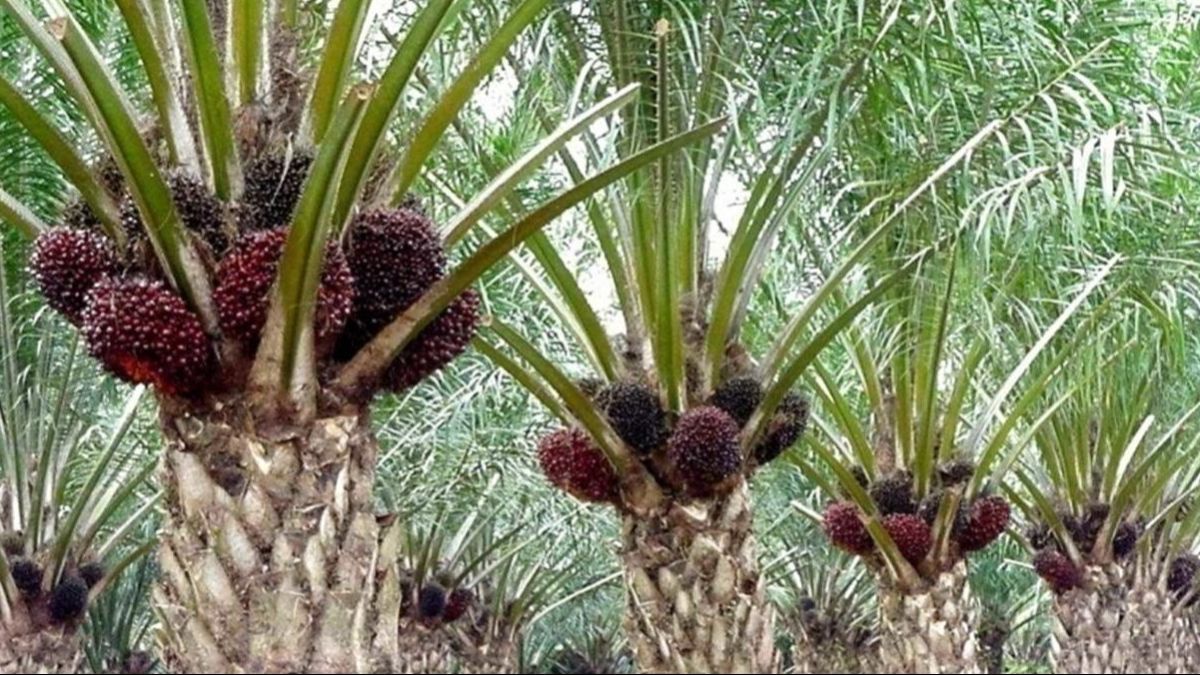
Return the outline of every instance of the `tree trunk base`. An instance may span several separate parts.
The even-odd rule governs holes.
[[[878,661],[877,650],[874,645],[856,646],[828,640],[813,641],[801,634],[797,634],[793,645],[791,666],[787,672],[806,675],[823,673],[840,674],[865,673],[878,673],[883,672]]]
[[[624,514],[621,557],[628,591],[624,623],[640,673],[719,673],[776,672],[779,665],[774,643],[774,611],[766,599],[752,529],[752,510],[744,481],[725,497],[672,506],[667,514],[648,518]]]
[[[931,586],[919,593],[905,593],[888,582],[880,581],[879,599],[880,607],[880,658],[884,673],[981,673],[976,635],[979,614],[969,590],[966,564],[960,561],[951,569],[941,574]]]
[[[83,659],[81,639],[77,631],[71,628],[52,627],[32,632],[17,634],[0,625],[0,674],[33,673],[43,674],[76,673]]]
[[[1085,570],[1086,580],[1084,587],[1056,597],[1053,606],[1052,639],[1052,663],[1056,673],[1195,673],[1195,639],[1188,621],[1174,610],[1171,598],[1153,584],[1140,583],[1118,564],[1103,566],[1090,566]]]

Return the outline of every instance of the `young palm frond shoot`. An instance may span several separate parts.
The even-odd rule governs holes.
[[[886,313],[874,330],[852,331],[847,340],[853,388],[824,366],[815,369],[814,385],[831,418],[822,421],[823,438],[810,443],[819,462],[795,459],[804,473],[834,497],[820,518],[831,545],[860,557],[874,571],[878,584],[880,659],[886,672],[979,672],[979,613],[967,585],[967,559],[992,544],[1009,526],[1010,504],[998,490],[998,481],[1029,438],[1021,427],[1034,401],[1043,394],[1065,354],[1046,360],[1037,358],[1110,271],[1111,261],[1097,272],[1055,320],[993,385],[987,370],[989,352],[1000,357],[992,330],[973,331],[953,318],[954,265],[944,274],[921,279],[908,301],[909,320],[889,323],[899,312]],[[973,406],[973,397],[991,388],[990,396]],[[1036,430],[1038,419],[1027,423]]]
[[[853,673],[878,672],[878,645],[873,581],[865,568],[856,564],[844,553],[827,549],[818,549],[789,556],[778,582],[788,593],[787,603],[781,605],[781,622],[791,636],[792,646],[790,659],[785,658],[788,673]]]
[[[129,432],[144,394],[140,387],[124,398],[119,417],[110,424],[96,420],[103,411],[102,399],[89,390],[87,379],[94,377],[75,338],[64,338],[61,329],[49,320],[15,320],[5,282],[0,279],[0,327],[4,356],[0,365],[0,672],[73,673],[83,662],[85,645],[81,629],[89,607],[109,588],[127,566],[152,549],[138,540],[138,525],[158,501],[141,494],[150,465],[140,459],[135,438]],[[66,361],[61,372],[55,366]]]
[[[164,656],[168,667],[189,672],[334,672],[390,669],[404,662],[401,635],[387,629],[401,613],[401,596],[384,594],[374,574],[383,534],[371,500],[378,448],[366,414],[376,393],[410,388],[465,350],[480,316],[480,298],[470,287],[491,265],[565,211],[614,183],[717,131],[713,124],[674,135],[587,177],[524,213],[449,269],[444,233],[409,195],[423,185],[423,168],[458,112],[524,29],[542,16],[550,0],[519,1],[452,81],[402,141],[391,136],[410,81],[430,43],[462,17],[460,2],[433,0],[415,14],[376,83],[352,82],[371,2],[343,0],[316,9],[324,14],[302,20],[300,2],[117,2],[143,66],[152,102],[148,126],[134,123],[138,113],[72,12],[57,2],[43,3],[50,16],[42,16],[22,0],[1,0],[2,7],[54,69],[104,148],[104,155],[87,159],[11,85],[4,101],[77,187],[80,204],[50,228],[27,209],[5,208],[7,220],[35,239],[30,265],[48,304],[79,326],[91,354],[118,378],[154,387],[166,442],[163,463],[168,515],[158,556],[163,575],[154,598],[164,618]],[[480,219],[545,157],[535,151],[463,208],[457,223]],[[615,92],[547,136],[553,148],[631,100],[636,86]]]
[[[396,622],[406,660],[402,673],[517,673],[526,671],[521,662],[524,631],[552,598],[560,595],[570,564],[551,562],[551,555],[534,547],[558,522],[530,532],[520,524],[502,530],[487,512],[494,505],[485,499],[456,526],[443,514],[425,527],[416,526],[399,516],[388,526],[381,552],[389,561],[381,583],[388,593],[400,594],[402,610]]]
[[[1197,586],[1195,578],[1198,517],[1190,506],[1200,481],[1200,463],[1197,456],[1196,405],[1159,421],[1170,390],[1148,374],[1153,355],[1128,343],[1123,347],[1106,340],[1090,346],[1080,359],[1073,380],[1082,383],[1068,401],[1056,409],[1034,437],[1037,451],[1016,473],[1020,485],[1011,494],[1030,522],[1025,538],[1033,553],[1033,567],[1053,595],[1052,661],[1056,672],[1163,673],[1195,672],[1200,654],[1192,617]]]

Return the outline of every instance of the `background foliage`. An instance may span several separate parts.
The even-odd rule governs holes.
[[[958,281],[951,301],[960,320],[993,330],[998,352],[1029,342],[1103,262],[1120,255],[1122,261],[1092,304],[1112,303],[1145,368],[1161,372],[1151,409],[1165,419],[1196,402],[1199,241],[1200,170],[1200,6],[1165,0],[964,0],[956,2],[825,0],[622,0],[640,33],[630,41],[652,51],[654,20],[669,20],[679,110],[707,85],[717,92],[742,141],[723,174],[708,241],[715,255],[725,246],[773,139],[789,136],[827,107],[814,148],[814,174],[783,215],[780,240],[753,295],[744,337],[752,347],[766,348],[837,259],[887,214],[888,199],[910,193],[940,163],[993,123],[996,130],[944,182],[922,194],[903,215],[869,277],[903,254],[955,231]],[[554,592],[536,608],[524,652],[529,666],[540,671],[570,672],[583,660],[627,670],[617,620],[622,600],[611,550],[615,525],[611,512],[563,499],[540,477],[532,447],[552,421],[539,404],[478,355],[470,352],[442,375],[375,408],[383,448],[379,476],[380,508],[400,513],[425,537],[487,514],[483,528],[516,535],[504,543],[514,557],[560,578]],[[444,219],[491,178],[488,169],[520,157],[571,104],[580,88],[604,88],[614,66],[598,36],[599,2],[564,1],[523,39],[437,149],[433,172],[416,187],[431,211]],[[787,616],[806,597],[850,607],[846,613],[869,623],[871,595],[818,577],[833,556],[804,515],[820,508],[824,498],[788,463],[780,462],[754,484],[758,526],[776,597]],[[1010,669],[1044,669],[1047,646],[1044,592],[1028,569],[1026,555],[1015,542],[992,550],[974,569],[972,582],[989,612],[1014,630],[1006,646]],[[586,362],[556,319],[528,253],[521,252],[481,282],[486,310],[518,326],[568,372],[583,374]],[[418,79],[393,133],[404,136],[509,7],[501,0],[466,1]],[[107,601],[92,610],[90,664],[100,670],[148,646],[145,570],[133,569]],[[52,221],[64,196],[62,178],[6,112],[0,109],[0,187],[35,205],[40,216]],[[611,333],[620,332],[614,292],[581,211],[548,231]],[[16,27],[0,19],[0,68],[66,130],[84,129]],[[111,1],[72,0],[128,90],[144,94],[138,63]],[[419,3],[379,1],[363,66],[373,73]],[[40,310],[25,286],[22,244],[6,230],[4,252],[16,312],[29,317]],[[119,414],[121,388],[91,373],[99,394],[79,401],[99,421]],[[567,170],[560,161],[521,187],[517,204],[546,198]],[[822,367],[841,382],[852,375],[849,340],[822,355]],[[896,317],[915,290],[908,286],[869,313],[865,326]],[[715,28],[721,31],[720,67],[688,59]],[[130,435],[141,447],[156,447],[152,420],[143,419]],[[321,20],[325,2],[311,2],[310,20]],[[821,98],[844,76],[839,99]],[[852,574],[855,563],[841,557],[833,562]],[[579,157],[590,149],[578,141],[568,148]],[[487,225],[503,225],[503,209]],[[85,150],[95,139],[73,138]]]

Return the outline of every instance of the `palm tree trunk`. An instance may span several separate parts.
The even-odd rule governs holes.
[[[809,674],[830,673],[834,674],[871,673],[883,672],[878,663],[876,645],[854,645],[847,642],[828,640],[813,641],[803,634],[796,634],[794,640],[792,655],[792,663],[788,672],[800,674]]]
[[[766,673],[778,671],[778,659],[774,644],[774,611],[765,596],[752,529],[752,510],[744,481],[726,497],[671,506],[668,512],[649,517],[624,514],[621,553],[627,588],[627,604],[624,622],[640,673]]]
[[[74,627],[56,627],[33,628],[27,608],[18,600],[17,606],[13,607],[14,620],[0,623],[0,673],[6,674],[27,673],[76,673],[83,659],[82,638]]]
[[[917,592],[907,592],[881,579],[879,592],[880,616],[880,657],[885,673],[982,673],[976,637],[979,612],[969,590],[966,564],[960,561],[951,569],[940,574],[932,585]]]
[[[1153,583],[1142,583],[1118,564],[1103,566],[1090,566],[1085,570],[1086,582],[1083,587],[1056,597],[1053,605],[1052,660],[1055,672],[1066,673],[1195,673],[1194,639],[1186,618],[1173,608],[1171,598]]]
[[[465,629],[457,625],[426,626],[415,620],[404,619],[401,626],[402,645],[399,651],[399,660],[393,664],[392,672],[406,674],[459,673],[504,674],[521,672],[518,661],[519,651],[513,638],[480,635],[473,627]]]
[[[236,402],[202,414],[170,410],[164,401],[162,423],[166,444],[162,471],[168,507],[159,549],[162,577],[154,596],[163,620],[162,645],[166,664],[176,672],[374,672],[401,663],[400,626],[403,597],[393,542],[377,523],[371,496],[378,447],[365,414],[339,415],[316,420],[302,433],[276,439],[257,433],[246,408]]]

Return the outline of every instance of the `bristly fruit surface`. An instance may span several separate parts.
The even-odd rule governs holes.
[[[401,351],[400,355],[391,364],[385,377],[388,388],[395,392],[403,392],[439,371],[466,351],[477,330],[480,319],[480,297],[474,289],[469,289],[460,296]]]
[[[1185,553],[1175,558],[1172,562],[1168,571],[1167,586],[1169,591],[1180,597],[1189,592],[1194,586],[1197,572],[1200,571],[1200,558],[1190,553]]]
[[[847,501],[829,503],[823,515],[823,529],[826,535],[834,546],[850,553],[858,555],[867,555],[874,551],[875,545],[861,517],[859,509],[854,503]]]
[[[126,381],[153,385],[161,392],[169,394],[191,393],[205,383],[213,368],[215,360],[211,343],[198,318],[183,301],[161,282],[139,277],[117,279],[109,278],[98,282],[89,293],[87,307],[83,315],[82,330],[90,353],[110,372]]]
[[[14,584],[23,595],[30,598],[38,596],[41,591],[41,586],[43,579],[43,571],[37,563],[26,557],[13,557],[10,561],[10,571]]]
[[[930,527],[924,520],[914,514],[902,513],[896,513],[884,517],[882,523],[903,557],[910,563],[914,565],[919,563],[927,556],[933,545],[932,534]]]
[[[661,446],[668,434],[666,414],[657,392],[647,385],[637,382],[617,382],[605,388],[597,397],[603,401],[603,409],[613,429],[624,442],[641,454],[647,454]]]
[[[972,504],[966,529],[956,537],[964,553],[981,550],[996,540],[1007,528],[1011,514],[1009,505],[1002,497],[995,495],[978,499]]]
[[[763,394],[763,388],[757,378],[749,376],[733,377],[722,383],[714,392],[709,403],[725,411],[737,421],[740,426],[744,426],[761,402]]]
[[[426,621],[435,621],[441,618],[446,608],[447,602],[447,595],[445,589],[437,583],[428,583],[420,589],[417,606],[420,618]]]
[[[88,587],[82,580],[75,576],[64,576],[51,593],[48,605],[51,618],[56,623],[65,623],[81,618],[86,610],[88,602]]]
[[[474,595],[470,590],[463,588],[457,588],[449,596],[442,617],[443,621],[448,623],[456,621],[464,615],[470,607],[474,600]]]
[[[741,448],[738,439],[739,429],[735,420],[725,412],[713,406],[703,406],[686,411],[677,421],[668,442],[668,457],[689,491],[695,494],[705,494],[719,484],[739,472],[742,464]]]
[[[618,494],[618,478],[609,461],[586,433],[577,429],[562,429],[546,435],[540,442],[537,453],[540,467],[547,478],[552,484],[583,501],[596,502],[612,502]]]
[[[803,395],[792,392],[785,397],[769,421],[764,435],[754,448],[755,461],[760,466],[771,462],[797,442],[806,430],[809,417],[809,402]]]
[[[877,480],[870,487],[869,494],[881,514],[885,516],[898,513],[909,514],[915,513],[917,505],[914,500],[912,475],[907,472],[899,471]]]
[[[1036,555],[1033,562],[1035,571],[1051,588],[1056,593],[1061,594],[1081,586],[1083,582],[1083,575],[1081,570],[1064,554],[1056,550],[1046,549]]]
[[[274,153],[261,156],[246,167],[241,207],[238,213],[240,229],[244,232],[266,230],[289,225],[313,160],[311,153],[297,152],[290,155],[286,153]]]
[[[60,227],[43,232],[34,242],[29,259],[29,269],[42,295],[50,306],[74,324],[78,324],[86,307],[87,294],[95,284],[105,277],[118,273],[120,265],[115,248],[107,237],[96,231]]]
[[[351,225],[347,255],[357,291],[350,325],[343,337],[340,353],[351,356],[445,275],[446,257],[437,228],[427,216],[415,209],[399,209],[369,211],[358,216]]]
[[[222,260],[217,273],[217,281],[213,296],[223,333],[242,344],[243,348],[252,349],[257,345],[267,319],[273,286],[289,231],[280,228],[246,235],[238,239],[234,247]],[[316,320],[316,340],[319,345],[331,346],[348,321],[354,301],[355,286],[345,259],[336,246],[331,243],[326,252],[321,283],[317,295]]]

